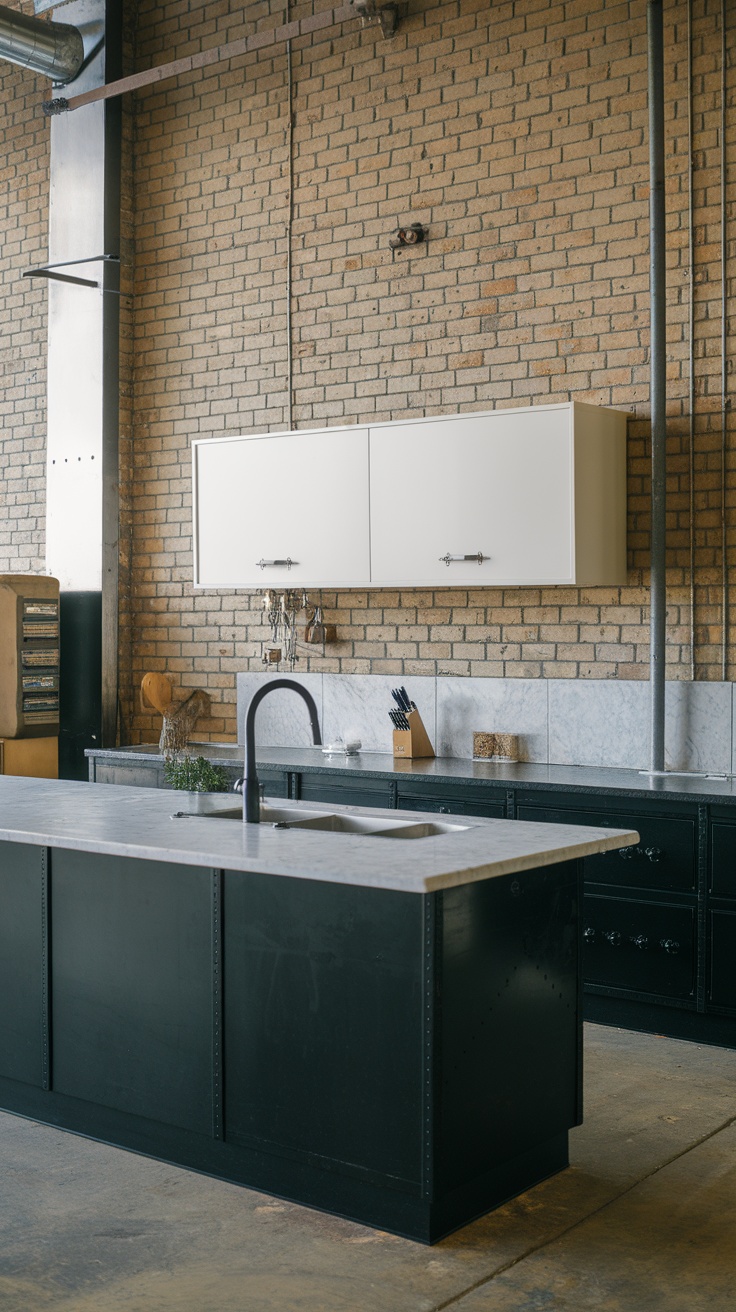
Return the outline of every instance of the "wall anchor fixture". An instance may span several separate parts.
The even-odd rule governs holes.
[[[389,240],[389,245],[393,251],[406,247],[417,245],[426,241],[428,230],[426,226],[420,223],[414,223],[408,226],[398,228],[394,234]]]
[[[394,3],[381,4],[379,0],[350,0],[353,9],[361,18],[365,24],[376,17],[379,21],[382,33],[385,38],[389,38],[394,35],[398,27],[399,19],[398,5]]]

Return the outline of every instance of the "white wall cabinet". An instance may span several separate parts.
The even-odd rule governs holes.
[[[621,584],[626,582],[626,414],[578,403],[385,423],[373,426],[195,442],[195,585],[202,587],[324,586],[422,587]],[[291,568],[257,562],[292,558]]]
[[[625,583],[625,415],[591,406],[574,404],[459,416],[449,423],[443,418],[371,427],[371,580],[374,585],[448,586]]]
[[[196,441],[194,445],[194,501],[195,585],[205,588],[317,587],[325,585],[348,587],[364,584],[370,572],[368,429],[354,428]]]

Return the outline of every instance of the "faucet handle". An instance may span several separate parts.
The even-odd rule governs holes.
[[[233,792],[242,794],[243,790],[244,780],[241,776],[240,778],[236,779],[232,786],[232,790]]]

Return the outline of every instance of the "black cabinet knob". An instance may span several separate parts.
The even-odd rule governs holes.
[[[672,955],[676,955],[680,950],[680,942],[670,939],[660,940],[660,945],[665,952]]]
[[[649,945],[649,940],[644,934],[640,934],[636,936],[632,936],[631,941],[634,946],[640,950],[646,950]]]
[[[616,947],[620,945],[622,938],[620,931],[611,930],[613,931],[606,931],[602,934],[604,938],[612,947]]]
[[[621,859],[630,860],[636,858],[646,857],[650,862],[655,863],[659,862],[663,855],[662,850],[654,847],[648,847],[644,848],[639,845],[636,846],[620,849],[618,853]]]

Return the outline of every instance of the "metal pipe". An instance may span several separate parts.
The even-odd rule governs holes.
[[[650,208],[650,322],[651,466],[650,638],[650,677],[651,771],[656,773],[664,771],[665,724],[666,560],[666,295],[664,152],[664,64],[662,0],[647,0]]]
[[[288,199],[286,237],[287,250],[286,255],[286,325],[287,347],[287,381],[288,387],[287,410],[287,430],[291,432],[293,425],[293,357],[292,294],[292,249],[294,204],[293,101],[292,46],[290,39],[286,44],[288,115],[287,137],[288,159]],[[289,7],[287,2],[287,25],[289,18]]]
[[[81,32],[74,26],[36,18],[0,5],[0,58],[48,77],[56,84],[65,84],[74,80],[84,61],[84,47]]]
[[[695,278],[693,153],[694,145],[693,88],[693,0],[688,0],[687,44],[688,60],[687,93],[688,117],[688,248],[689,270],[688,315],[689,392],[688,397],[689,423],[689,583],[690,605],[690,677],[693,682],[696,677],[695,642],[696,622],[695,559],[695,372],[694,349],[694,300]]]
[[[722,0],[721,9],[721,120],[720,124],[721,216],[721,462],[721,536],[722,582],[721,612],[722,628],[722,651],[721,676],[724,683],[728,677],[728,657],[729,589],[727,543],[727,499],[726,492],[727,458],[728,387],[727,372],[727,295],[728,291],[727,268],[727,164],[726,141],[727,53],[726,0]]]

